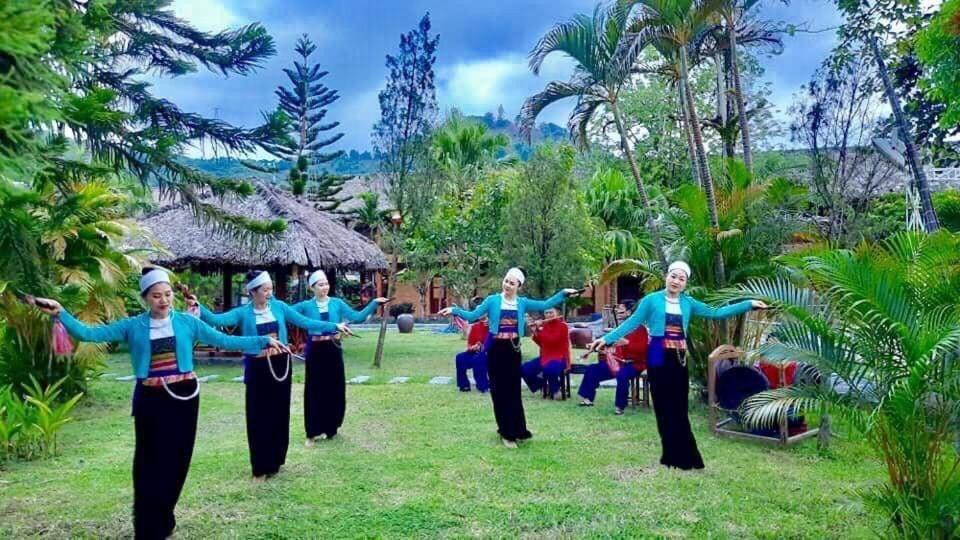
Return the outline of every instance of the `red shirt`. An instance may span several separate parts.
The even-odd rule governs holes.
[[[569,367],[570,363],[570,342],[568,325],[560,318],[543,321],[542,325],[532,336],[533,341],[540,346],[540,362],[541,366],[546,366],[550,361],[559,360],[564,360]]]
[[[626,336],[627,344],[614,347],[614,354],[619,357],[627,359],[632,361],[635,368],[639,371],[646,369],[647,357],[647,351],[649,343],[649,339],[647,329],[642,325]]]
[[[487,337],[489,330],[488,325],[486,321],[479,321],[470,325],[468,333],[467,344],[468,349],[473,346],[478,344],[482,346]]]

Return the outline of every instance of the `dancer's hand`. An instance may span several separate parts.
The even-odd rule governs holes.
[[[587,345],[587,350],[591,352],[598,351],[602,350],[607,345],[602,337],[593,341]]]
[[[758,300],[753,300],[751,301],[752,307],[752,309],[759,310],[763,310],[770,309],[770,306],[765,303],[765,302]]]
[[[269,338],[270,342],[267,348],[276,349],[283,352],[289,353],[291,352],[288,346],[275,338],[271,337]]]
[[[57,316],[62,309],[61,304],[55,300],[52,299],[28,297],[28,303],[35,306],[43,312],[52,316]]]
[[[348,323],[339,323],[336,325],[338,332],[347,334],[351,334],[352,333],[349,328],[347,324]]]
[[[199,302],[197,296],[193,294],[185,294],[184,296],[185,302],[188,307],[193,307],[198,306]]]
[[[448,316],[452,314],[453,308],[454,307],[446,307],[437,312],[442,316]]]
[[[578,295],[582,293],[583,289],[564,288],[562,291],[565,295],[569,297]]]
[[[392,299],[384,297],[378,297],[373,300],[378,304],[381,305],[388,303],[392,301]]]
[[[475,343],[477,344],[470,345],[467,350],[471,352],[476,352],[480,351],[482,347],[482,343]]]

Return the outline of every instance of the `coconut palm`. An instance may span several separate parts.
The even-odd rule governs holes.
[[[693,138],[700,180],[706,195],[712,227],[719,230],[719,226],[713,182],[706,156],[700,122],[689,87],[690,56],[688,51],[709,35],[715,16],[723,0],[619,0],[618,5],[621,10],[628,12],[636,11],[637,15],[629,24],[628,31],[633,37],[634,42],[630,48],[641,48],[651,44],[668,60],[676,57],[679,64],[679,79],[682,94],[686,102],[686,113]],[[725,282],[725,270],[721,252],[716,250],[715,273],[721,283]]]
[[[751,425],[772,425],[786,414],[814,411],[839,413],[876,448],[889,474],[887,484],[866,493],[867,499],[887,512],[897,536],[921,538],[955,538],[960,530],[960,455],[951,445],[960,430],[960,309],[960,236],[942,231],[934,234],[901,232],[878,244],[864,244],[855,249],[833,250],[794,260],[790,267],[797,280],[770,278],[748,282],[727,293],[731,298],[746,292],[782,309],[783,324],[758,353],[773,361],[798,360],[820,376],[820,383],[779,389],[756,394],[745,403],[745,421]]]
[[[706,120],[706,124],[717,130],[724,142],[725,156],[731,158],[735,156],[735,140],[741,136],[739,126],[741,118],[749,118],[753,112],[745,110],[745,99],[735,53],[732,47],[747,47],[764,50],[773,54],[780,54],[784,48],[781,36],[786,30],[769,21],[760,21],[748,17],[746,10],[753,6],[752,2],[746,9],[737,10],[726,26],[718,23],[711,32],[713,39],[701,42],[704,46],[698,53],[699,58],[713,58],[717,76],[717,114],[715,118]],[[736,117],[730,117],[728,113],[727,96],[730,82],[734,83]],[[753,171],[752,162],[752,148],[747,134],[747,149],[744,153],[744,162],[748,164],[748,170]],[[738,109],[742,100],[744,104],[744,111]],[[736,25],[731,30],[730,24]]]
[[[543,91],[528,98],[523,104],[520,115],[521,134],[528,139],[538,115],[549,105],[566,98],[577,98],[577,103],[568,119],[568,128],[575,143],[582,148],[588,145],[587,129],[591,121],[598,116],[598,111],[604,108],[613,115],[625,158],[630,168],[642,202],[647,224],[660,262],[666,267],[666,259],[653,207],[629,144],[629,138],[619,104],[621,94],[628,86],[641,51],[627,35],[628,12],[616,5],[606,9],[598,5],[592,15],[580,14],[566,22],[555,25],[539,41],[530,54],[530,68],[537,75],[545,59],[553,53],[565,54],[577,63],[569,82],[553,81],[548,83]]]

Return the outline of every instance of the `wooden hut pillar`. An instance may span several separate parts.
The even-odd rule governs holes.
[[[232,308],[232,298],[233,294],[232,287],[232,281],[234,274],[233,269],[228,266],[224,266],[221,271],[222,279],[223,310],[225,312]]]
[[[331,268],[324,271],[327,276],[328,282],[330,286],[329,291],[330,296],[337,296],[337,272],[336,268]]]
[[[276,280],[275,289],[275,295],[280,299],[285,301],[288,300],[288,284],[290,277],[290,267],[284,266],[277,269],[275,273]]]

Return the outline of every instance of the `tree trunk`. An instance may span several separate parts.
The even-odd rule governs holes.
[[[906,160],[913,174],[915,185],[920,197],[924,227],[927,232],[933,232],[939,229],[939,223],[933,206],[929,184],[920,162],[914,142],[903,115],[902,109],[891,80],[875,36],[871,35],[869,39],[871,48],[876,60],[879,72],[884,85],[886,95],[894,115],[899,135],[906,148]]]
[[[736,45],[736,26],[732,11],[724,14],[727,22],[728,37],[731,57],[731,70],[735,91],[735,98],[739,123],[743,146],[743,159],[748,172],[753,173],[753,160],[750,135],[743,88],[739,69]]]
[[[650,230],[658,258],[665,271],[667,267],[666,255],[663,247],[659,229],[653,215],[653,209],[629,145],[627,135],[618,106],[615,101],[610,104],[618,131],[622,141],[624,141],[623,147],[625,156],[635,180],[644,208],[647,219],[647,225]]]
[[[682,115],[684,130],[687,140],[689,153],[691,161],[692,173],[693,178],[702,189],[705,189],[702,177],[701,178],[698,162],[698,157],[696,153],[692,131],[690,117],[687,110],[686,101],[687,88],[682,79],[678,85],[679,91],[680,107]]]
[[[725,283],[725,270],[724,263],[718,240],[716,236],[719,232],[719,222],[714,188],[708,165],[698,118],[691,92],[687,91],[686,95],[687,107],[702,181],[707,201],[711,224],[713,238],[716,243],[714,258],[716,285],[721,288]],[[689,88],[689,82],[686,51],[681,48],[680,55],[681,79],[686,87]]]
[[[380,368],[382,364],[382,356],[387,324],[388,312],[385,304],[381,308],[381,322],[375,354],[373,367]],[[390,299],[395,292],[395,285],[398,263],[398,257],[396,251],[396,240],[394,237],[394,244],[391,250],[391,270],[387,280],[387,290],[386,297]],[[395,226],[394,235],[397,232]]]

